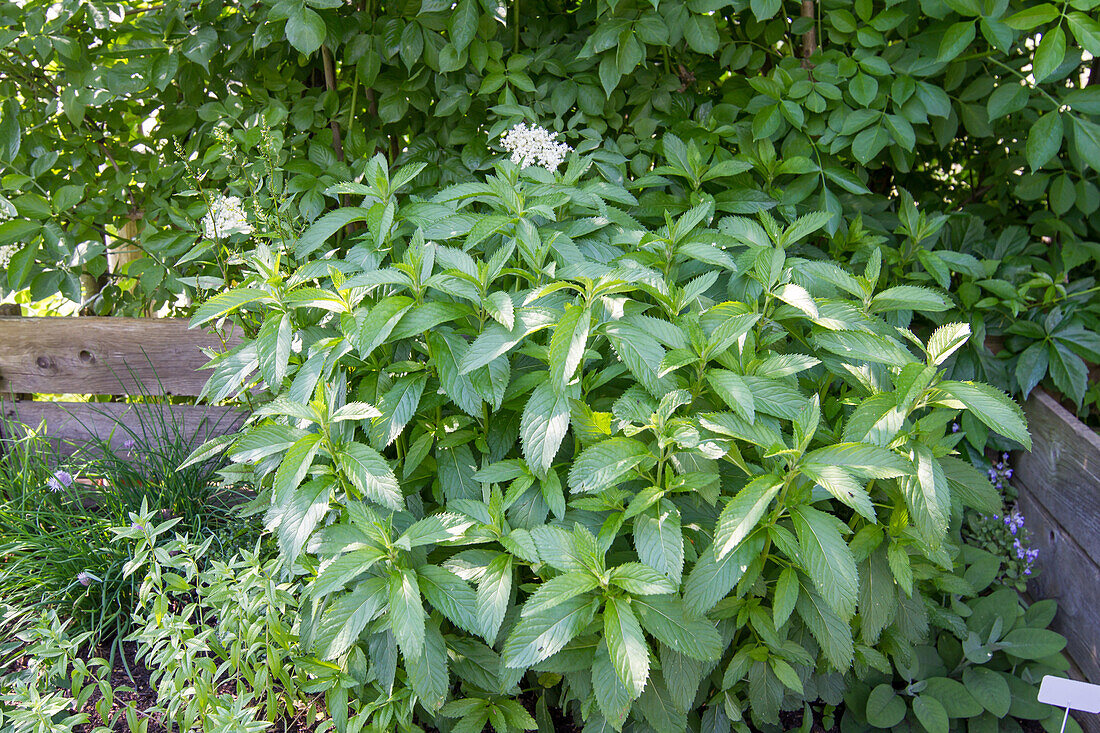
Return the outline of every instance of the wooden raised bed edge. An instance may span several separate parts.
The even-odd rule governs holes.
[[[173,439],[200,440],[235,431],[245,416],[236,408],[199,405],[174,405],[148,397],[198,396],[210,373],[200,369],[209,360],[203,350],[221,351],[226,345],[218,334],[190,328],[186,319],[157,319],[114,317],[0,317],[0,427],[22,423],[33,428],[45,422],[45,431],[61,453],[70,453],[90,441],[109,440],[117,452],[135,435],[145,442],[155,443]],[[140,402],[43,402],[17,399],[29,393],[50,394],[90,394],[143,397]],[[230,336],[229,345],[238,340]]]
[[[1051,628],[1067,637],[1066,653],[1086,681],[1100,685],[1100,436],[1060,405],[1054,396],[1037,389],[1024,405],[1033,442],[1031,453],[1020,452],[1014,458],[1014,483],[1019,490],[1019,505],[1030,531],[1031,545],[1039,549],[1037,578],[1029,584],[1029,591],[1035,598],[1055,598],[1060,606]],[[1100,733],[1100,716],[1083,714],[1077,719],[1088,733]]]

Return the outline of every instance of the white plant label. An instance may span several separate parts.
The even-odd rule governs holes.
[[[1092,713],[1100,713],[1100,686],[1070,679],[1056,677],[1047,675],[1042,679],[1037,701],[1055,706]]]

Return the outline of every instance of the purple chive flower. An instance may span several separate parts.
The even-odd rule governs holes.
[[[78,581],[82,586],[87,587],[91,584],[92,580],[91,576],[85,571],[81,571],[76,577]]]
[[[47,480],[47,484],[52,492],[59,492],[73,483],[73,476],[65,470],[58,470],[52,477]]]

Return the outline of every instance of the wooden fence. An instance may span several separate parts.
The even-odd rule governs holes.
[[[182,431],[186,438],[205,438],[234,430],[244,417],[231,407],[166,404],[163,400],[128,402],[33,401],[17,399],[19,395],[95,395],[157,397],[199,395],[209,373],[199,369],[210,360],[203,350],[223,351],[227,346],[217,334],[190,330],[185,319],[146,319],[111,317],[42,318],[0,317],[0,413],[8,423],[21,423],[35,428],[44,422],[47,433],[65,453],[93,438],[108,440],[119,450],[133,433],[153,442],[164,438],[165,425],[174,433]]]
[[[1015,456],[1014,482],[1019,489],[1019,504],[1031,533],[1031,542],[1040,552],[1037,562],[1040,571],[1028,590],[1037,598],[1055,598],[1060,606],[1052,627],[1067,637],[1067,653],[1083,677],[1091,683],[1100,684],[1100,437],[1059,404],[1053,396],[1039,390],[1024,404],[1034,445],[1032,451]],[[1083,728],[1091,733],[1100,733],[1100,716],[1084,715],[1079,718]]]

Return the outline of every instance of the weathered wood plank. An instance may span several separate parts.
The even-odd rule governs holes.
[[[1024,406],[1033,440],[1033,451],[1016,455],[1014,483],[1019,490],[1019,504],[1031,533],[1031,545],[1039,550],[1037,577],[1028,585],[1033,597],[1057,599],[1060,608],[1051,627],[1068,638],[1066,652],[1088,682],[1100,683],[1100,571],[1100,437],[1060,405],[1051,395],[1039,390],[1034,393]],[[1078,719],[1087,733],[1100,733],[1100,720],[1095,716],[1084,716]]]
[[[136,438],[155,444],[168,440],[178,442],[180,438],[195,446],[212,437],[232,432],[244,421],[245,413],[230,407],[161,404],[155,403],[81,403],[0,401],[0,414],[5,420],[35,428],[45,421],[47,434],[61,454],[71,454],[93,439],[109,441],[112,449],[122,455],[128,450],[128,442]]]
[[[1024,406],[1033,440],[1033,448],[1030,454],[1019,454],[1016,460],[1015,478],[1027,491],[1087,554],[1100,559],[1100,436],[1078,420],[1045,391],[1035,391]],[[1089,632],[1096,633],[1096,627]]]
[[[208,360],[200,348],[224,350],[224,344],[215,333],[189,330],[186,319],[147,319],[112,317],[35,318],[0,317],[0,395],[16,393],[67,394],[142,394],[198,395],[209,376],[209,371],[198,371]]]
[[[1067,637],[1067,652],[1089,681],[1095,683],[1100,682],[1100,605],[1100,567],[1095,556],[1091,555],[1076,542],[1074,537],[1038,502],[1029,490],[1021,489],[1019,503],[1030,532],[1031,546],[1039,550],[1037,576],[1029,585],[1029,590],[1035,598],[1052,598],[1058,601],[1058,611],[1051,628]]]

